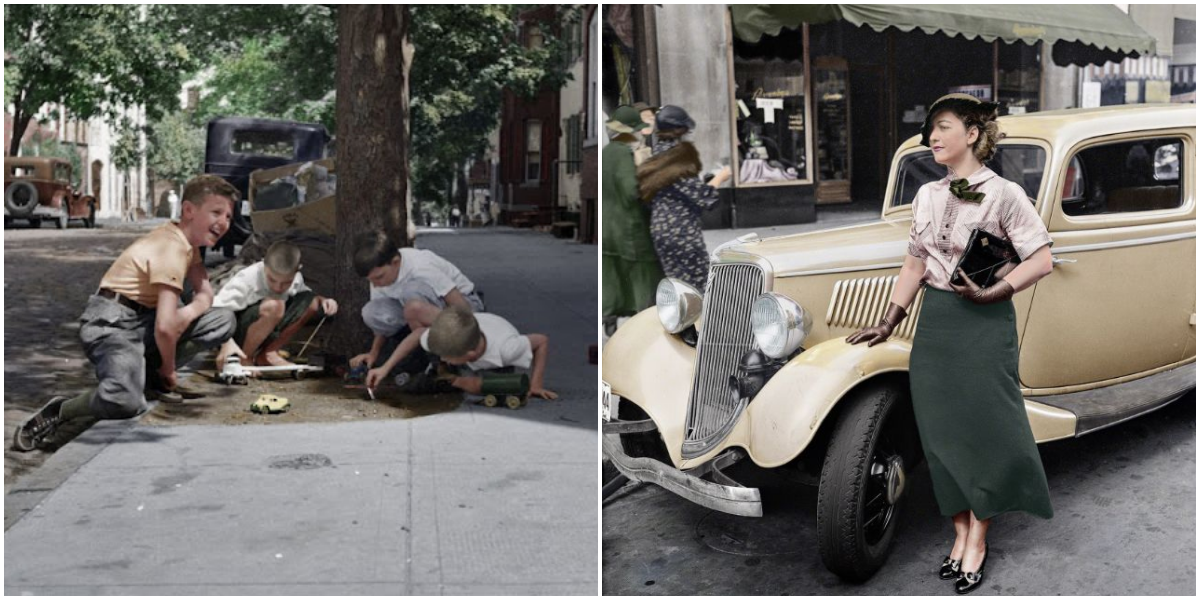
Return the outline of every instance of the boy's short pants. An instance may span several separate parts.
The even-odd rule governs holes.
[[[284,313],[280,321],[263,342],[263,346],[277,339],[279,334],[289,326],[299,321],[317,295],[311,291],[304,291],[289,297],[285,305]],[[236,313],[237,324],[233,339],[239,346],[243,345],[249,328],[259,319],[261,302],[257,302]],[[318,305],[316,318],[324,317],[324,310]]]

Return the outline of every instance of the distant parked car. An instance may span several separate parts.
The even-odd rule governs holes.
[[[258,118],[224,117],[208,122],[204,172],[219,175],[240,191],[242,201],[235,206],[233,221],[230,228],[217,244],[227,256],[234,256],[234,247],[245,242],[252,230],[249,218],[249,177],[253,171],[325,158],[331,138],[324,126],[317,124]]]
[[[667,278],[658,286],[657,305],[629,319],[605,345],[602,366],[604,452],[616,470],[632,480],[654,483],[690,501],[718,511],[751,517],[763,515],[759,489],[740,485],[722,470],[745,459],[777,474],[800,471],[818,484],[816,549],[829,570],[854,582],[868,579],[884,564],[901,521],[908,479],[923,459],[909,397],[909,357],[925,291],[918,293],[906,321],[883,344],[847,344],[847,335],[878,322],[895,287],[912,229],[912,201],[920,187],[947,172],[914,135],[895,152],[880,221],[769,239],[750,234],[715,250],[706,291]],[[1144,415],[1193,392],[1196,384],[1196,111],[1192,105],[1136,105],[1041,112],[1000,118],[1000,129],[1007,134],[987,166],[1004,178],[1020,184],[1054,240],[1053,273],[1013,299],[1019,343],[1019,380],[1032,433],[1039,443],[1078,437]],[[963,221],[948,231],[963,246],[976,224]],[[916,234],[944,225],[925,222]]]
[[[82,220],[86,227],[94,227],[96,214],[99,208],[99,201],[93,196],[83,194],[73,189],[71,182],[72,167],[69,161],[53,157],[5,157],[4,195],[4,223],[7,228],[16,220],[24,220],[34,227],[40,227],[42,220],[52,220],[59,229],[65,229],[72,219]]]

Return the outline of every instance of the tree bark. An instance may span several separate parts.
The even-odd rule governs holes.
[[[335,296],[338,300],[340,317],[331,337],[329,350],[349,356],[368,350],[371,335],[359,316],[369,296],[369,284],[353,270],[354,239],[360,234],[381,229],[400,247],[412,245],[407,235],[406,198],[408,183],[409,127],[409,75],[413,51],[409,35],[410,14],[407,5],[341,5],[339,9],[336,106],[337,140],[336,166],[338,181],[336,218],[337,232],[335,255]]]

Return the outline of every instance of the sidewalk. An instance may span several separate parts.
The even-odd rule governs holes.
[[[488,308],[511,319],[519,329],[548,333],[552,351],[546,385],[562,394],[558,402],[533,401],[523,410],[487,409],[467,403],[454,412],[416,418],[332,423],[156,427],[137,422],[104,422],[90,429],[14,484],[5,502],[34,505],[5,532],[5,594],[573,594],[594,595],[597,589],[596,366],[587,364],[587,346],[595,340],[596,248],[517,230],[462,230],[442,233],[421,232],[416,243],[451,259],[487,293]]]

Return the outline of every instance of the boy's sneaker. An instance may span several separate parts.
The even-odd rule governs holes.
[[[62,396],[57,396],[28,418],[16,428],[13,438],[13,448],[18,451],[27,452],[35,449],[41,442],[54,433],[61,421],[61,407],[69,398]]]

